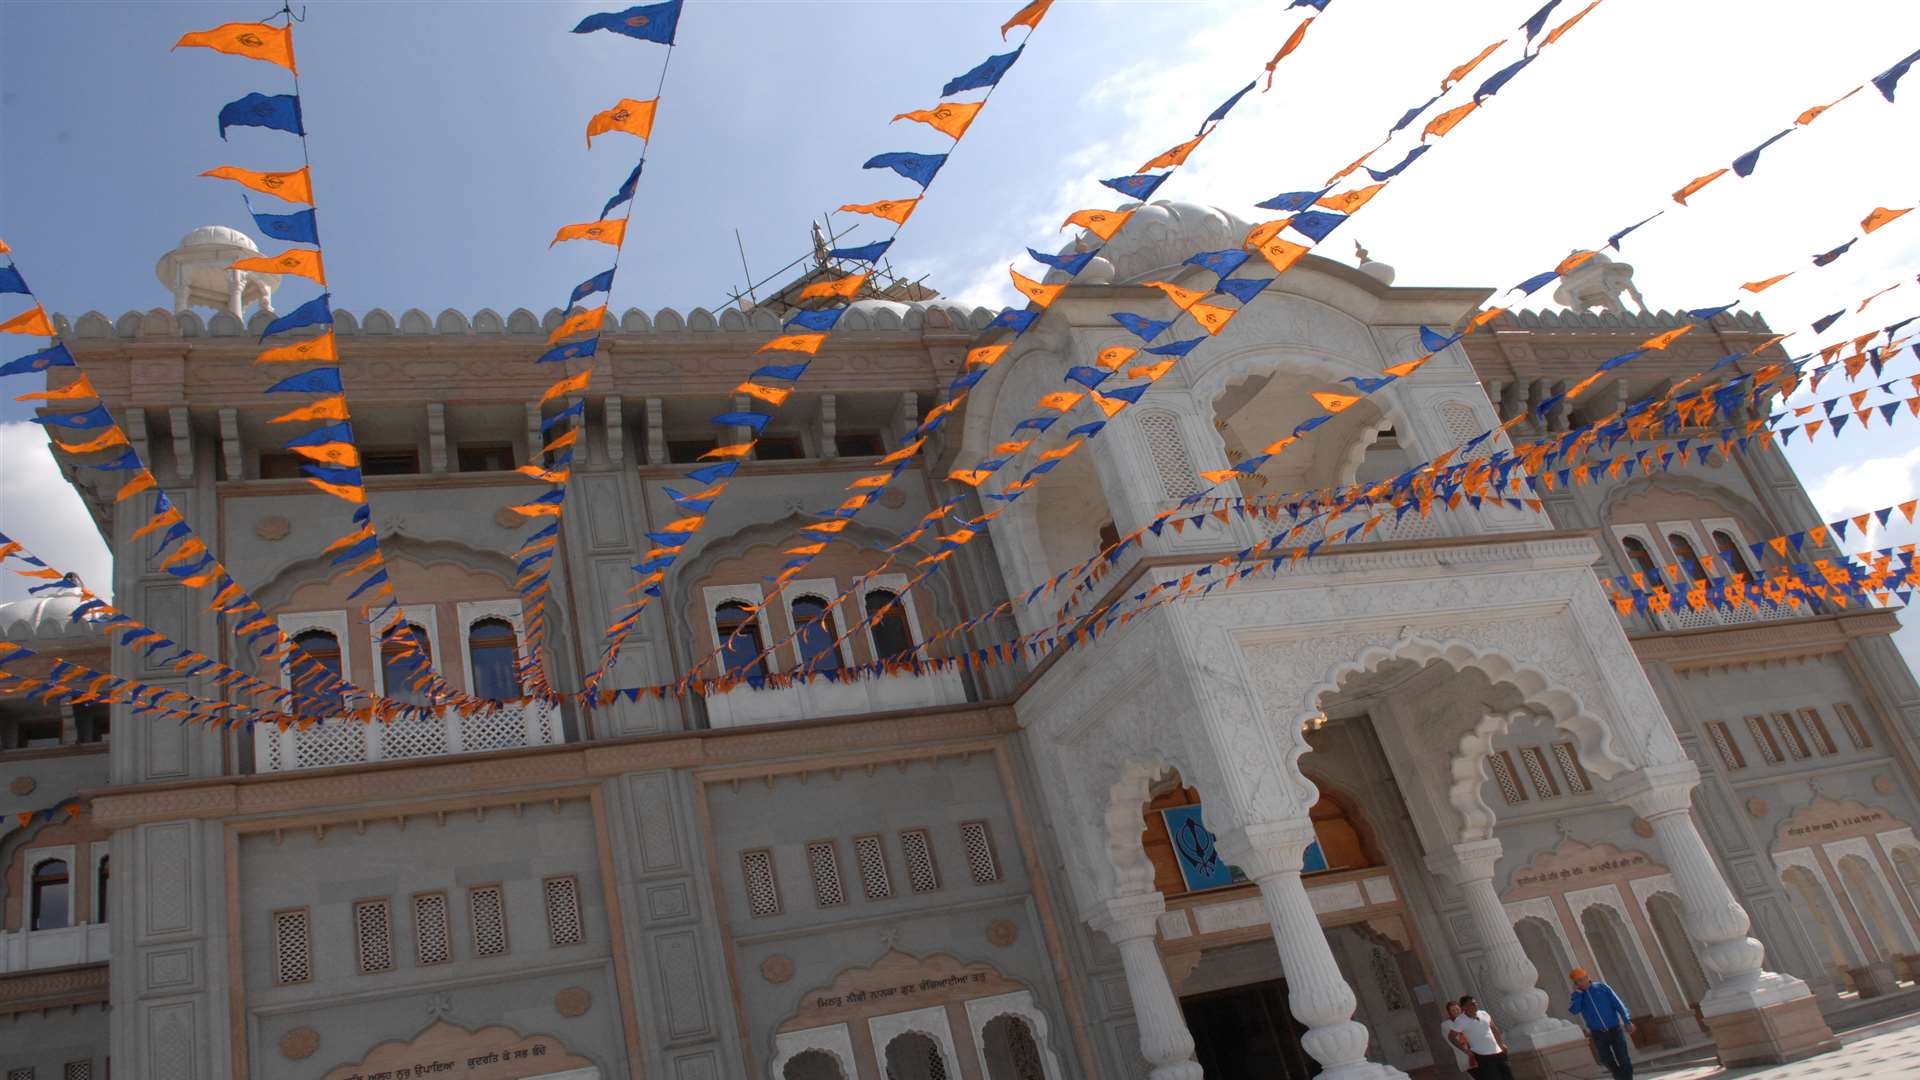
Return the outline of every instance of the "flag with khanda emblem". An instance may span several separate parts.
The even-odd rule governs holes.
[[[550,248],[560,242],[579,239],[592,240],[618,247],[623,242],[626,225],[625,220],[598,221],[564,226],[558,230],[554,239],[550,244]]]
[[[649,139],[658,103],[658,98],[643,101],[623,98],[615,106],[597,113],[590,119],[586,131],[587,144],[590,149],[593,136],[612,132],[624,132],[636,135],[644,140]]]
[[[265,256],[242,259],[231,265],[231,269],[277,274],[290,274],[305,277],[323,286],[327,285],[321,251],[297,249],[273,256]]]
[[[604,30],[637,39],[673,45],[683,0],[668,0],[668,2],[631,7],[622,11],[602,13],[589,16],[576,25],[572,32],[583,33]]]
[[[188,33],[178,40],[174,47],[205,47],[220,52],[273,63],[286,68],[297,75],[290,27],[275,27],[262,23],[228,23],[208,31]]]
[[[895,115],[892,120],[906,119],[926,124],[956,140],[961,138],[982,107],[983,102],[962,103],[956,102],[943,102],[930,109],[922,109]]]
[[[247,187],[288,201],[313,204],[308,168],[285,172],[260,172],[229,166],[223,166],[201,173],[202,176],[232,180]]]

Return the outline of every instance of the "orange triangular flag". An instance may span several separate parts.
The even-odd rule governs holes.
[[[316,250],[294,249],[275,256],[265,256],[243,259],[231,265],[230,269],[279,274],[291,274],[308,278],[324,286],[326,282],[321,251]]]
[[[1211,335],[1219,334],[1239,311],[1219,305],[1200,303],[1188,308],[1188,314],[1192,317]]]
[[[1687,199],[1730,170],[1724,167],[1696,178],[1673,194],[1674,201],[1685,207]]]
[[[1371,200],[1386,184],[1382,182],[1365,187],[1351,190],[1316,200],[1316,204],[1344,214],[1351,214]]]
[[[1052,303],[1062,291],[1068,287],[1069,282],[1047,285],[1033,279],[1028,278],[1009,267],[1009,271],[1014,287],[1035,304],[1044,309]]]
[[[825,333],[782,335],[771,339],[759,347],[755,352],[776,351],[793,351],[811,355],[816,353],[828,337]],[[773,392],[763,387],[755,387],[751,390],[736,388],[749,393],[762,391],[755,396],[761,396]],[[784,398],[786,391],[780,391],[781,397]]]
[[[1468,115],[1478,107],[1478,103],[1470,101],[1440,114],[1427,124],[1422,133],[1421,142],[1424,143],[1428,137],[1443,137]]]
[[[1114,235],[1132,215],[1133,211],[1117,211],[1085,209],[1072,213],[1062,225],[1063,229],[1070,225],[1080,225],[1104,241],[1110,241]]]
[[[1775,276],[1743,284],[1741,288],[1746,291],[1757,294],[1791,276],[1795,272],[1787,272]]]
[[[1271,89],[1276,66],[1300,45],[1308,28],[1314,20],[1314,16],[1309,16],[1295,28],[1283,45],[1265,66],[1267,74],[1267,84],[1263,93]]]
[[[560,242],[579,239],[592,240],[618,247],[622,244],[627,221],[623,219],[589,222],[564,226],[558,230],[554,238],[550,243],[550,248]]]
[[[591,117],[586,129],[586,138],[589,149],[593,136],[612,132],[630,133],[648,141],[658,104],[658,98],[643,101],[622,98],[615,106],[597,113]]]
[[[1504,38],[1486,47],[1470,60],[1452,69],[1443,80],[1440,88],[1443,93],[1469,74],[1485,59],[1509,39]]]
[[[1911,211],[1914,208],[1894,209],[1879,207],[1874,210],[1862,221],[1861,226],[1864,233],[1870,233]]]
[[[19,395],[13,399],[20,402],[36,400],[57,401],[70,401],[97,397],[89,378],[84,372],[74,381],[59,389]]]
[[[308,168],[285,172],[260,172],[228,166],[224,166],[203,172],[201,176],[232,180],[244,186],[288,201],[313,204]]]
[[[223,53],[261,60],[282,66],[297,74],[290,27],[276,27],[261,23],[229,23],[208,31],[187,33],[173,47],[206,47]]]
[[[955,102],[943,102],[930,109],[923,109],[895,115],[892,120],[906,119],[926,124],[956,140],[960,139],[974,119],[984,102],[959,103]]]
[[[866,204],[844,204],[838,208],[842,212],[863,213],[889,220],[902,225],[917,207],[918,197],[912,199],[898,200],[883,200]]]
[[[0,333],[10,333],[50,337],[56,335],[43,307],[37,306],[12,318],[0,323]]]
[[[1095,358],[1095,363],[1105,370],[1116,371],[1127,360],[1139,351],[1135,348],[1120,346],[1113,346],[1102,350]]]
[[[1205,139],[1207,133],[1204,133],[1178,145],[1144,163],[1136,172],[1143,172],[1158,168],[1168,168],[1181,165],[1195,148]]]
[[[1330,413],[1339,413],[1362,400],[1361,396],[1338,393],[1324,392],[1312,392],[1311,396],[1325,410]]]
[[[1810,107],[1797,117],[1795,121],[1795,126],[1803,126],[1809,124],[1825,111],[1849,98],[1863,88],[1864,84],[1851,90],[1840,98],[1829,104]]]
[[[258,355],[255,362],[291,362],[338,361],[333,330],[329,330],[318,337],[293,344],[267,349]]]
[[[547,344],[551,345],[567,337],[587,331],[599,331],[606,313],[606,304],[577,313],[564,319],[553,328],[547,340]]]
[[[1046,14],[1054,0],[1032,0],[1002,26],[1003,42],[1013,27],[1020,26],[1026,27],[1031,31],[1037,27]]]

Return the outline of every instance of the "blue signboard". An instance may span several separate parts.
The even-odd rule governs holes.
[[[1161,810],[1187,889],[1194,892],[1217,889],[1243,883],[1247,880],[1242,870],[1224,862],[1217,849],[1214,836],[1203,824],[1201,805],[1191,805]],[[1326,860],[1317,841],[1308,846],[1304,855],[1303,873],[1311,873],[1328,869]]]

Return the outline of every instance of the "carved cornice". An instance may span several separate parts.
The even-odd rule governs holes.
[[[1900,625],[1892,612],[1876,610],[1812,617],[1733,627],[1632,635],[1633,650],[1643,662],[1661,662],[1678,671],[1820,656],[1843,650],[1849,640],[1860,637],[1893,634]]]
[[[109,966],[105,963],[37,970],[0,975],[0,1015],[105,1002],[109,999]]]
[[[531,748],[437,759],[366,763],[329,769],[222,778],[92,792],[94,823],[113,829],[160,821],[266,816],[396,803],[395,792],[417,799],[522,791],[537,799],[543,790],[642,770],[785,761],[886,749],[909,751],[1009,735],[1018,729],[1011,711],[998,705],[956,710],[926,710],[834,720],[793,722],[725,730],[665,733],[593,743]]]

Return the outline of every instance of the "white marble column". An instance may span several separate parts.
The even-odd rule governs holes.
[[[1492,880],[1503,849],[1498,839],[1455,844],[1449,851],[1427,857],[1427,867],[1448,879],[1461,890],[1479,938],[1486,951],[1486,971],[1494,992],[1486,997],[1513,1051],[1525,1051],[1585,1041],[1582,1030],[1567,1020],[1548,1015],[1548,994],[1538,986],[1539,973],[1527,956]]]
[[[1300,878],[1305,848],[1315,840],[1311,821],[1304,816],[1294,821],[1258,823],[1231,830],[1217,839],[1218,849],[1229,864],[1239,867],[1260,889],[1287,982],[1290,1012],[1309,1029],[1300,1039],[1306,1052],[1322,1065],[1321,1080],[1405,1080],[1402,1071],[1364,1058],[1370,1035],[1364,1025],[1352,1020],[1357,1000],[1340,971]]]
[[[1087,922],[1115,944],[1121,955],[1140,1039],[1142,1056],[1153,1066],[1149,1080],[1203,1080],[1203,1071],[1193,1058],[1194,1043],[1156,947],[1157,919],[1165,910],[1162,894],[1151,892],[1108,900]]]
[[[1691,792],[1700,780],[1697,768],[1690,762],[1651,765],[1624,775],[1609,785],[1608,793],[1651,824],[1682,903],[1686,930],[1703,947],[1703,965],[1713,986],[1701,1004],[1702,1014],[1709,1017],[1772,1005],[1810,996],[1810,991],[1802,979],[1763,970],[1764,945],[1747,934],[1751,922],[1724,880],[1691,815]]]

